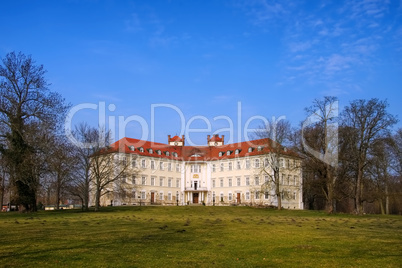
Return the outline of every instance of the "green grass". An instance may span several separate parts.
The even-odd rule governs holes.
[[[212,267],[267,267],[400,267],[402,263],[402,216],[390,216],[368,215],[364,216],[342,215],[328,215],[322,212],[302,211],[280,211],[243,207],[210,207],[196,206],[174,207],[154,207],[123,207],[105,208],[100,212],[61,211],[47,212],[40,212],[32,214],[8,213],[0,213],[0,266],[5,267],[148,267]]]

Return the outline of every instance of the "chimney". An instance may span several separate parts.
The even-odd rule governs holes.
[[[182,135],[182,139],[183,145],[184,147],[185,141],[185,137],[186,136]]]
[[[170,142],[171,136],[172,135],[168,135],[168,144]]]
[[[224,143],[224,135],[222,135],[222,146]]]
[[[210,135],[207,135],[207,142],[211,141],[210,140]]]

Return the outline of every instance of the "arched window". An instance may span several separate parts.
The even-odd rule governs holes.
[[[149,149],[149,153],[152,154],[153,153],[153,149]]]
[[[252,152],[254,150],[252,149],[254,148],[250,147],[248,148],[248,152]]]

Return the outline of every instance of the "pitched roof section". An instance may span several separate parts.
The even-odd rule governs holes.
[[[228,159],[266,154],[273,151],[272,148],[280,148],[281,154],[293,157],[299,157],[296,153],[281,146],[270,139],[261,139],[230,144],[219,146],[185,146],[179,147],[161,143],[147,141],[130,138],[123,138],[118,141],[110,145],[108,152],[117,152],[159,158],[164,158],[185,161],[213,161],[217,160]]]

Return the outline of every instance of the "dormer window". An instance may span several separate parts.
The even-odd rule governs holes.
[[[128,146],[128,147],[130,151],[134,151],[135,149],[135,147],[131,145],[132,146]]]
[[[140,147],[139,150],[140,152],[144,152],[144,148],[142,147]]]
[[[166,151],[165,154],[167,156],[171,155],[170,154],[169,151]]]
[[[223,153],[224,152],[219,152],[219,157],[222,157]]]
[[[254,148],[250,147],[248,148],[248,152],[252,152],[254,150],[252,149]]]
[[[231,153],[231,151],[229,149],[226,154],[229,156]]]
[[[262,146],[258,146],[258,151],[262,151],[263,146],[262,148]]]
[[[173,156],[176,157],[179,155],[175,152],[173,152]]]
[[[153,153],[153,149],[150,149],[148,150],[151,155]]]
[[[240,149],[236,149],[235,152],[236,156],[238,153],[239,155]]]
[[[161,150],[157,150],[157,154],[160,155],[161,155]]]

